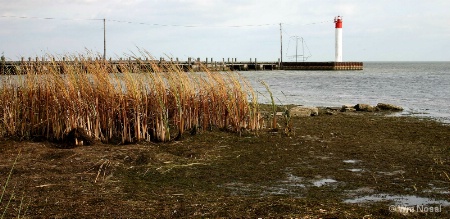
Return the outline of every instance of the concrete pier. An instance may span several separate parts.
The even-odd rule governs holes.
[[[213,58],[207,58],[202,61],[200,58],[190,58],[186,61],[181,61],[177,58],[169,58],[169,61],[162,58],[156,60],[152,60],[139,58],[135,59],[127,58],[121,58],[117,60],[108,60],[104,61],[100,58],[90,58],[81,62],[75,60],[73,61],[64,59],[60,60],[56,60],[53,58],[49,60],[37,57],[35,59],[29,58],[27,59],[23,58],[19,61],[6,61],[3,56],[0,62],[0,74],[20,74],[26,68],[41,68],[43,64],[54,65],[61,73],[65,73],[67,65],[77,65],[84,69],[87,63],[92,62],[104,63],[112,73],[118,73],[126,71],[138,72],[147,71],[153,71],[165,65],[174,65],[185,71],[204,71],[205,69],[221,71],[231,70],[232,71],[250,71],[283,70],[310,70],[314,71],[329,70],[363,70],[363,62],[282,62],[278,61],[274,62],[261,62],[256,58],[245,61],[239,61],[235,58],[222,59],[221,61],[214,61]]]
[[[283,62],[282,68],[285,70],[363,70],[363,62]]]

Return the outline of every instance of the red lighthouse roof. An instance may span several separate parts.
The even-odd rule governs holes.
[[[342,17],[341,16],[337,16],[336,18],[335,16],[334,23],[336,24],[335,27],[336,28],[342,28]]]

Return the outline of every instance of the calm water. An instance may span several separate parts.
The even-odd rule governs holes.
[[[379,102],[390,103],[401,106],[406,110],[400,114],[434,118],[446,123],[450,123],[450,62],[365,62],[363,71],[255,71],[241,72],[259,93],[259,102],[264,103],[270,103],[269,95],[264,87],[259,81],[264,81],[269,85],[277,104],[292,104],[316,106],[340,106],[347,104],[365,103],[375,105]],[[13,80],[21,80],[13,76]]]
[[[365,62],[363,71],[271,71],[241,72],[260,93],[259,102],[270,103],[269,96],[259,81],[262,80],[269,84],[273,95],[278,99],[276,104],[294,104],[316,106],[340,106],[347,104],[367,103],[374,105],[380,102],[389,103],[402,106],[405,110],[401,115],[411,115],[436,118],[446,123],[450,123],[450,62]]]

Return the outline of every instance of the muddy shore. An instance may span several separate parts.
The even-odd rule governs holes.
[[[68,149],[59,149],[54,143],[0,139],[0,180],[2,191],[12,166],[13,170],[0,206],[1,213],[7,208],[5,218],[10,218],[19,214],[26,218],[166,218],[233,217],[354,218],[401,218],[405,217],[428,218],[450,218],[450,126],[433,121],[409,117],[396,117],[374,112],[347,112],[330,115],[321,112],[318,116],[291,119],[292,131],[286,135],[281,127],[277,133],[265,128],[257,133],[230,133],[216,130],[183,136],[182,140],[165,143],[141,143],[129,145],[108,145],[100,143]],[[414,207],[415,212],[406,212],[402,207]],[[282,126],[283,118],[277,120]],[[415,206],[425,206],[421,210]]]

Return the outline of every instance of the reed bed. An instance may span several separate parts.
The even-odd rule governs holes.
[[[168,63],[162,65],[151,61],[143,61],[141,66],[123,64],[114,67],[111,62],[87,55],[58,57],[49,56],[46,62],[42,61],[23,63],[17,67],[16,75],[1,75],[0,90],[0,134],[5,137],[9,136],[28,139],[38,136],[51,140],[63,140],[71,130],[82,128],[94,139],[104,142],[119,142],[124,143],[143,141],[169,141],[174,138],[182,136],[184,132],[209,129],[215,127],[235,132],[246,130],[255,131],[260,128],[260,117],[256,96],[251,86],[236,72],[213,72],[205,68],[200,72],[186,72],[176,65]],[[148,60],[153,60],[149,54],[144,52]],[[119,69],[120,73],[114,71]]]

